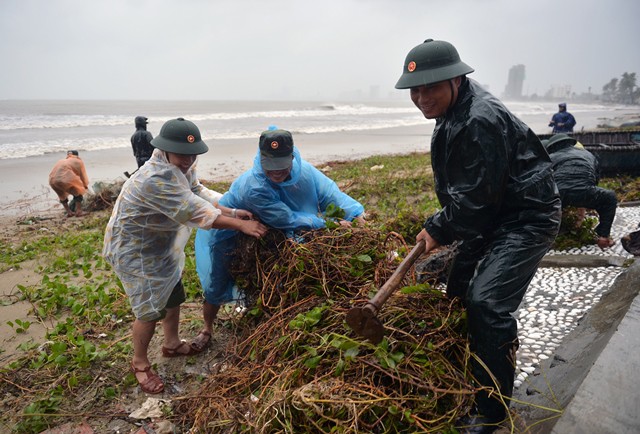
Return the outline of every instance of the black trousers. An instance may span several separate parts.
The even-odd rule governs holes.
[[[476,381],[483,389],[476,394],[475,401],[478,413],[496,420],[504,420],[513,390],[515,367],[515,354],[518,347],[517,322],[512,315],[518,308],[541,260],[550,247],[557,234],[560,216],[559,207],[550,220],[551,224],[545,228],[533,228],[529,226],[506,232],[487,242],[479,239],[462,242],[453,263],[448,282],[447,293],[448,297],[460,297],[466,306],[468,321],[468,335],[471,350],[479,360],[472,358],[471,371]],[[490,393],[497,390],[500,394]]]
[[[613,191],[594,186],[585,190],[573,191],[561,191],[561,199],[563,208],[569,206],[596,210],[599,217],[599,223],[595,229],[596,233],[601,237],[609,237],[616,211],[617,205],[617,198]]]

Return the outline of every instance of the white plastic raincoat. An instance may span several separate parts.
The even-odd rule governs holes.
[[[149,321],[159,318],[173,289],[181,277],[185,260],[184,249],[193,227],[209,229],[221,212],[216,206],[222,195],[203,186],[197,178],[194,164],[185,175],[174,165],[168,162],[164,151],[156,149],[151,157],[123,186],[106,229],[103,254],[118,276],[128,296],[136,318]]]

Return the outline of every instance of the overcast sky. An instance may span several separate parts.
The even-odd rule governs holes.
[[[515,64],[525,64],[524,94],[544,94],[552,85],[571,85],[574,92],[601,92],[603,85],[626,72],[640,72],[640,0],[203,0],[0,0],[0,99],[328,99],[368,93],[377,86],[380,96],[397,95],[393,88],[399,76],[407,51],[427,38],[446,40],[455,45],[464,61],[476,70],[470,75],[499,97],[505,89],[509,69]]]

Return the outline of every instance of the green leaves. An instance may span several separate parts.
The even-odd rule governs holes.
[[[391,352],[386,349],[384,345],[380,345],[376,348],[375,355],[380,365],[384,368],[395,369],[398,364],[403,360],[405,356],[404,353],[398,351],[396,352]]]
[[[310,311],[305,313],[298,314],[294,319],[289,322],[289,328],[292,330],[309,330],[319,323],[322,318],[323,312],[329,308],[326,304],[322,306],[316,307]]]
[[[345,218],[346,213],[343,209],[333,203],[330,203],[327,207],[325,211],[325,217],[328,219],[340,220]]]
[[[363,276],[367,271],[368,267],[374,266],[371,256],[364,254],[359,254],[349,259],[350,266],[349,271],[350,274],[357,277]]]
[[[15,323],[11,321],[6,322],[17,334],[24,333],[28,330],[31,324],[31,322],[27,320],[15,319]]]
[[[399,292],[403,294],[413,294],[426,293],[432,290],[432,286],[427,283],[423,283],[425,284],[412,285],[401,288]]]

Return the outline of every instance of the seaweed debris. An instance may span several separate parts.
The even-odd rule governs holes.
[[[378,314],[388,333],[378,346],[362,340],[349,330],[344,320],[347,311],[356,304],[364,303],[391,274],[408,248],[398,234],[384,234],[368,228],[337,228],[307,232],[294,239],[273,231],[261,242],[241,236],[234,254],[232,273],[248,296],[246,313],[236,324],[237,341],[229,345],[223,361],[215,365],[212,373],[197,392],[184,397],[175,408],[175,415],[194,432],[255,433],[342,432],[449,432],[457,416],[469,409],[475,390],[466,367],[470,356],[464,335],[466,323],[462,307],[428,283],[415,284],[415,274],[405,277],[405,285],[392,296]]]

